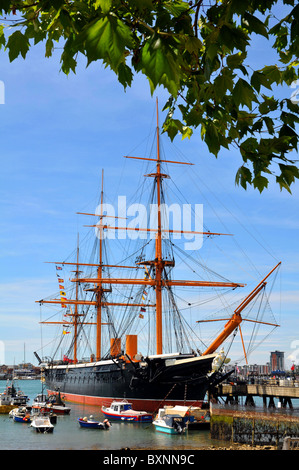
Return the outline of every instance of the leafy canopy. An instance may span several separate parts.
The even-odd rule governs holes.
[[[57,43],[62,44],[61,69],[65,74],[75,73],[79,53],[86,57],[87,65],[99,60],[113,71],[124,88],[131,86],[136,73],[146,74],[152,94],[159,85],[165,87],[170,95],[165,107],[168,111],[163,128],[172,140],[179,134],[184,138],[189,137],[198,129],[210,152],[217,156],[222,148],[237,147],[242,158],[242,164],[236,173],[236,182],[246,188],[248,183],[261,191],[268,186],[269,175],[273,175],[280,187],[290,191],[291,184],[299,177],[299,171],[295,158],[298,142],[297,126],[299,119],[297,91],[299,87],[298,73],[299,41],[299,6],[295,0],[201,0],[197,1],[171,0],[39,0],[28,0],[20,1],[0,0],[0,47],[7,51],[11,62],[21,55],[24,59],[30,48],[41,41],[45,43],[45,56],[50,58]],[[257,69],[252,58],[251,44],[254,39],[262,44],[265,64],[270,55],[275,54],[275,62]],[[287,86],[286,96],[282,99],[278,97],[279,86]]]

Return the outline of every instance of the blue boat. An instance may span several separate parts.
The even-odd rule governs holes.
[[[89,418],[86,417],[82,418],[78,418],[78,422],[80,426],[80,427],[85,428],[98,429],[107,430],[110,428],[110,424],[108,420],[106,418],[103,422],[97,421],[92,417],[94,416],[90,416]]]
[[[31,422],[31,418],[30,409],[27,409],[27,407],[18,407],[20,408],[16,408],[10,411],[9,416],[12,417],[13,421],[23,423],[29,423]]]
[[[26,415],[25,416],[19,415],[14,415],[13,417],[13,421],[23,423],[31,423],[31,419],[30,416]]]

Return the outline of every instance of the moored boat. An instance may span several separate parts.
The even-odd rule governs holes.
[[[38,416],[33,416],[30,425],[37,433],[44,433],[44,434],[48,433],[52,433],[54,429],[54,425],[52,424],[49,416],[37,415]]]
[[[80,417],[78,418],[78,422],[80,426],[80,427],[84,428],[97,429],[103,430],[107,430],[110,428],[110,424],[107,418],[103,422],[95,420],[93,416],[91,415],[89,418],[85,417],[84,418]]]
[[[165,408],[159,409],[157,417],[153,421],[152,423],[156,430],[156,431],[165,433],[170,434],[184,434],[187,428],[186,423],[183,417],[179,414],[165,414]]]
[[[60,393],[47,396],[42,393],[37,395],[32,404],[32,409],[37,410],[43,413],[47,413],[52,412],[58,415],[66,415],[70,414],[71,408],[65,405],[61,398]]]
[[[171,407],[173,406],[165,406],[162,414],[165,414],[165,416],[169,416],[174,415],[181,416],[188,430],[206,430],[210,428],[210,411],[207,407],[182,406],[178,406]]]
[[[14,385],[14,380],[11,380],[11,382],[8,381],[5,389],[0,395],[0,405],[25,406],[28,403],[29,399],[27,395],[26,395]]]
[[[9,415],[13,420],[15,422],[26,423],[30,423],[31,421],[31,415],[30,410],[26,407],[19,407],[10,411]]]
[[[117,420],[129,422],[152,422],[152,415],[144,411],[137,411],[132,409],[132,403],[129,403],[126,399],[121,401],[113,401],[110,406],[102,406],[101,410],[105,417],[113,420]]]

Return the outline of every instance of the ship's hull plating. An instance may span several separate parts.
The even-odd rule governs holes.
[[[46,365],[45,372],[46,385],[49,393],[60,391],[65,400],[80,403],[103,406],[109,405],[113,400],[125,398],[131,402],[134,409],[155,412],[160,406],[169,405],[184,404],[197,405],[204,400],[210,381],[211,365],[215,355],[203,357],[155,357],[139,363],[127,362],[123,360],[109,360],[92,363],[63,365]]]

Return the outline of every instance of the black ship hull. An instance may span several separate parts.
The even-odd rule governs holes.
[[[97,362],[80,364],[47,364],[44,369],[44,373],[47,390],[50,394],[60,391],[65,400],[74,402],[100,406],[110,404],[113,400],[125,398],[131,402],[136,410],[144,410],[150,412],[156,411],[160,406],[169,405],[199,405],[204,399],[213,377],[212,364],[215,355],[197,357],[191,356],[155,356],[138,362],[134,362],[124,359],[111,359]]]

